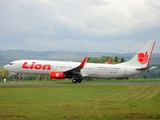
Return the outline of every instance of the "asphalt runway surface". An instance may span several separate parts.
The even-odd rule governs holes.
[[[87,82],[77,83],[75,84],[71,82],[72,83],[0,83],[0,86],[54,86],[69,85],[131,85],[142,86],[140,85],[155,86],[160,85],[160,82]]]

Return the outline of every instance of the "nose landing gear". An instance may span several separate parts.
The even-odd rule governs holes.
[[[16,79],[19,79],[19,77],[17,73],[15,76]]]

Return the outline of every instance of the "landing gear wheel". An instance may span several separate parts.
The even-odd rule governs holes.
[[[73,79],[72,81],[73,83],[77,83],[77,79]]]
[[[80,83],[82,82],[82,79],[78,79],[77,82]]]
[[[80,78],[73,78],[72,81],[74,83],[81,83],[82,81],[82,79]]]
[[[16,76],[15,74],[15,78],[18,79],[19,79],[18,73]]]

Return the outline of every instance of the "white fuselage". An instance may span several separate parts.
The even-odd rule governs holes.
[[[19,61],[14,61],[4,67],[4,68],[13,73],[30,74],[44,74],[48,75],[53,71],[60,72],[64,72],[77,67],[80,63],[78,62],[71,62],[55,61],[51,61],[33,60],[17,60]],[[82,77],[86,77],[103,78],[128,78],[128,77],[140,74],[147,72],[145,71],[140,71],[136,70],[137,67],[120,64],[101,64],[89,63],[85,63],[85,65],[81,70]]]

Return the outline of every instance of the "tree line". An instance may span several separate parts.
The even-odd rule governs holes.
[[[125,62],[125,59],[124,58],[120,58],[117,56],[113,57],[107,56],[103,56],[99,58],[97,57],[89,57],[87,62],[92,63],[106,63],[110,58],[111,62],[110,64],[115,64]]]

